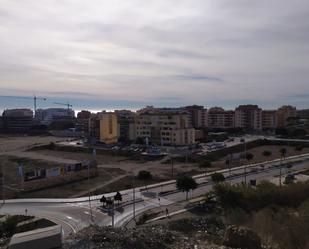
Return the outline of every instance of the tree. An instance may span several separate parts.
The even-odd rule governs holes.
[[[246,153],[245,157],[247,161],[249,161],[253,159],[254,157],[255,156],[251,153]]]
[[[151,172],[143,170],[142,170],[138,172],[137,178],[140,180],[148,180],[152,179],[152,175]]]
[[[294,148],[296,152],[297,151],[302,151],[303,150],[303,146],[299,145],[298,145]]]
[[[180,190],[184,192],[186,192],[186,201],[188,198],[188,192],[197,188],[198,184],[196,182],[191,176],[188,176],[184,175],[186,176],[181,176],[177,178],[176,182],[176,186],[178,190]]]
[[[231,177],[231,160],[229,159],[228,158],[225,162],[225,163],[227,166],[229,170],[229,177]]]
[[[204,169],[205,169],[205,175],[206,173],[206,168],[210,168],[212,165],[211,161],[207,159],[202,160],[199,164],[199,168]]]
[[[100,201],[104,207],[104,204],[106,204],[107,200],[105,196],[103,195],[100,200]]]
[[[286,152],[287,154],[287,149],[285,148],[281,148],[279,151],[280,154],[282,158],[285,158]]]
[[[266,157],[267,157],[271,156],[272,152],[267,150],[263,151],[262,155]]]
[[[249,161],[253,159],[254,157],[255,156],[251,153],[246,153],[245,156],[246,160]],[[244,178],[246,184],[247,182],[247,166],[245,163],[244,168]]]
[[[281,156],[280,168],[279,183],[280,187],[282,184],[282,162],[284,158],[285,160],[285,156],[287,152],[286,148],[281,148],[279,151],[279,152]]]
[[[122,202],[122,196],[120,192],[118,191],[114,197],[114,200],[119,202],[118,203],[118,205],[121,200]]]
[[[225,178],[223,174],[221,173],[215,173],[211,175],[211,178],[214,183],[217,183],[225,181]]]

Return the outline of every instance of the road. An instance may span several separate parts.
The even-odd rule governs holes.
[[[102,211],[99,199],[102,196],[92,196],[89,204],[89,198],[85,197],[81,198],[61,199],[24,199],[6,200],[0,209],[0,214],[24,214],[27,208],[27,214],[49,219],[58,224],[62,225],[65,237],[78,231],[91,224],[104,225],[112,225],[112,218],[106,212]],[[121,191],[123,198],[123,207],[115,209],[115,226],[122,226],[132,219],[133,215],[133,206],[135,206],[135,214],[137,215],[148,210],[161,205],[167,205],[184,200],[186,196],[185,193],[177,191],[175,181],[170,181],[149,186],[145,190],[145,187],[135,189],[135,205],[133,205],[133,189]],[[231,171],[227,170],[219,171],[229,178],[227,180],[234,184],[245,180],[243,173],[246,167],[248,183],[251,179],[262,180],[269,180],[279,175],[280,169],[280,160],[275,160],[267,163],[244,166],[231,169]],[[199,196],[204,194],[212,189],[213,184],[210,178],[211,173],[206,175],[199,175],[194,177],[199,184],[198,188],[189,194],[190,198]],[[309,168],[309,154],[291,157],[286,160],[294,164],[290,171],[297,171]],[[282,168],[283,173],[287,172],[287,168]],[[112,196],[116,193],[110,193],[105,196]]]

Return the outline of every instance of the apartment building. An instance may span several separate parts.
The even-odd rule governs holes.
[[[80,132],[84,135],[88,133],[89,125],[89,120],[91,116],[91,112],[86,110],[81,110],[83,111],[78,112],[75,124],[76,131]]]
[[[118,129],[119,141],[126,142],[133,140],[134,140],[133,129],[134,129],[136,113],[129,110],[115,110],[115,113],[117,117],[118,125]]]
[[[224,110],[223,108],[219,107],[213,107],[208,110],[207,117],[207,127],[211,129],[217,129],[215,128],[223,129],[227,129],[234,128],[235,126],[235,112],[232,110]]]
[[[239,105],[235,110],[235,127],[237,128],[241,128],[247,131],[257,131],[262,130],[262,109],[257,106],[258,105]]]
[[[136,137],[147,138],[154,143],[162,145],[187,145],[195,143],[195,130],[191,126],[189,122],[188,114],[185,112],[168,111],[166,110],[161,111],[157,109],[154,112],[153,108],[150,112],[143,112],[139,114],[136,118],[135,123],[135,131]]]
[[[290,106],[291,105],[287,105],[280,107],[277,111],[277,127],[281,127],[279,128],[286,127],[289,123],[289,118],[296,118],[297,116],[297,112],[296,107]]]
[[[277,126],[277,111],[275,110],[262,110],[262,128],[265,129],[275,129]]]
[[[94,138],[99,141],[106,144],[110,144],[117,143],[118,139],[118,130],[117,117],[115,113],[107,112],[99,112],[101,113],[94,114],[90,117],[89,122],[89,137]]]
[[[193,105],[191,106],[187,106],[183,108],[183,109],[187,111],[189,116],[189,122],[191,122],[192,127],[195,128],[202,128],[207,127],[207,108],[206,110],[203,106]]]

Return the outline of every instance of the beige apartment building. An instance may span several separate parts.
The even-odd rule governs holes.
[[[275,110],[263,110],[262,113],[262,128],[265,129],[275,129],[277,126],[277,111]]]
[[[253,130],[257,131],[262,130],[262,109],[260,108],[256,105],[239,105],[235,110],[235,127],[244,129],[248,131],[253,131]]]
[[[221,129],[225,129],[234,128],[235,126],[235,112],[231,110],[224,110],[223,108],[219,107],[213,107],[208,110],[207,117],[207,127],[211,129],[219,128]]]
[[[95,138],[101,142],[108,144],[110,144],[117,143],[118,139],[118,129],[117,116],[115,113],[105,112],[101,112],[91,116],[93,117],[89,119],[89,136]]]
[[[297,116],[297,112],[296,107],[290,106],[291,105],[287,105],[280,107],[277,111],[277,126],[280,127],[286,127],[289,123],[288,118],[295,118]]]
[[[187,145],[195,143],[195,129],[191,128],[187,113],[177,112],[158,111],[156,112],[144,112],[136,117],[135,126],[135,137],[148,138],[153,142],[160,145]]]
[[[184,110],[188,113],[189,117],[189,121],[192,125],[193,128],[202,128],[207,127],[207,108],[206,110],[203,106],[193,105],[192,106],[188,106],[184,107]]]

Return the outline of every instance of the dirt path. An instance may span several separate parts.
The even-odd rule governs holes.
[[[34,152],[15,151],[11,151],[9,152],[4,152],[0,153],[0,155],[6,155],[18,157],[22,157],[31,159],[48,161],[57,163],[74,164],[79,162],[80,161],[69,159],[67,159],[59,157],[45,155]]]

